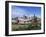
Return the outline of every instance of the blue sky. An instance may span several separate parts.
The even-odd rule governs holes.
[[[33,16],[35,14],[37,16],[41,16],[41,7],[37,7],[27,6],[17,6],[13,5],[12,8],[11,13],[12,11],[12,17],[20,17],[24,15],[29,16]]]

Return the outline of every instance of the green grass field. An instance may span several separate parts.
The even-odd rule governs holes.
[[[41,24],[38,24],[34,26],[31,25],[33,24],[12,24],[12,31],[18,31],[29,30],[40,30],[41,28]]]

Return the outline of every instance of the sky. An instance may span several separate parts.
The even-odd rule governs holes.
[[[17,6],[13,5],[11,10],[12,14],[12,17],[22,17],[24,15],[29,16],[33,16],[35,13],[35,15],[40,17],[41,15],[41,7],[37,7],[31,6]]]

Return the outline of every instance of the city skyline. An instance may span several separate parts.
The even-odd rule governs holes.
[[[39,17],[41,16],[41,7],[37,7],[29,6],[17,6],[13,5],[12,8],[11,13],[12,11],[12,16],[10,17],[22,17],[24,15],[29,16],[33,16],[34,14]]]

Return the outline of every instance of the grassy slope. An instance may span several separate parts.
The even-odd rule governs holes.
[[[38,24],[34,26],[31,25],[33,24],[26,24],[22,25],[18,24],[20,25],[12,24],[12,31],[17,31],[28,30],[37,30],[41,29],[41,25],[39,24]]]

